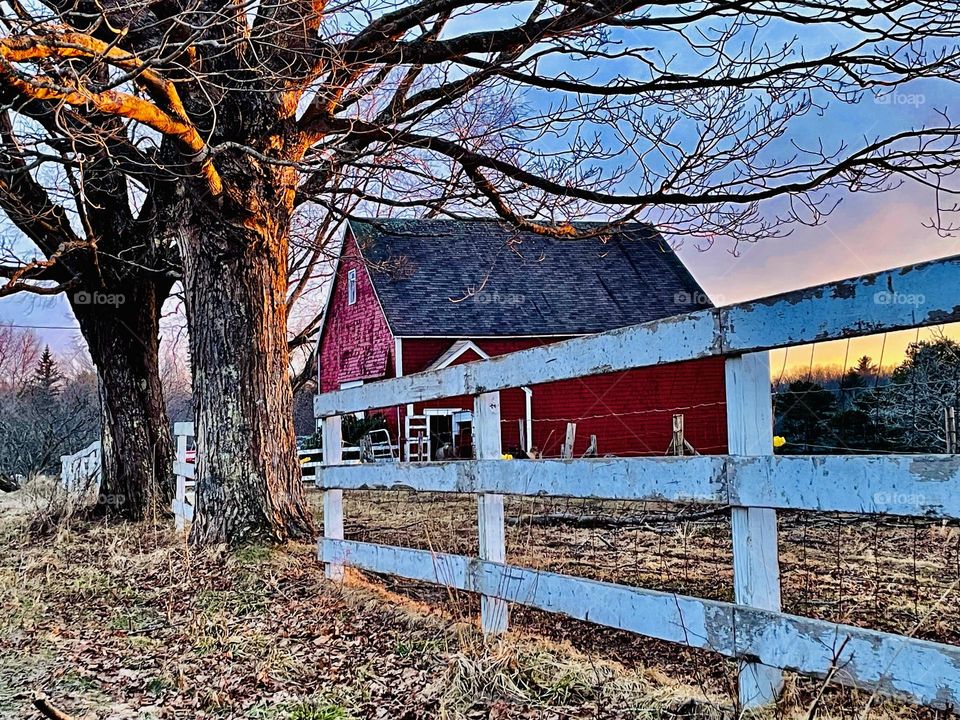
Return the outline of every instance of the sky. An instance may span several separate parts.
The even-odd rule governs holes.
[[[700,250],[690,238],[678,243],[678,252],[716,305],[723,305],[934,258],[960,254],[960,237],[944,238],[923,225],[935,211],[933,192],[915,184],[882,194],[846,195],[826,223],[815,228],[797,226],[790,236],[741,246],[736,257],[721,240],[708,250]],[[806,115],[791,127],[790,138],[806,144],[847,142],[858,146],[867,138],[909,127],[941,124],[940,111],[956,109],[957,87],[930,81],[899,88],[892,95],[880,100],[867,96],[853,106],[833,102],[827,110]],[[864,353],[886,366],[899,362],[908,343],[930,336],[930,331],[910,331],[878,337],[838,342],[774,352],[770,362],[775,373],[817,365],[851,365]],[[0,322],[34,326],[41,339],[60,352],[70,351],[80,340],[70,309],[62,299],[19,295],[0,299]],[[804,48],[818,51],[845,38],[822,27],[803,41]],[[539,110],[550,104],[549,96],[533,94],[528,98]],[[473,14],[463,19],[464,29],[477,30],[482,20]],[[612,73],[632,72],[627,63],[611,65]],[[771,39],[784,40],[777,27],[770,27]],[[960,339],[960,326],[947,328],[947,333]]]
[[[928,189],[915,186],[902,188],[880,195],[854,195],[844,199],[825,224],[818,227],[797,227],[790,236],[741,247],[738,257],[731,254],[729,246],[717,244],[705,251],[699,250],[687,240],[677,250],[715,305],[724,305],[863,274],[960,253],[960,237],[943,238],[923,225],[934,209],[932,194]],[[885,366],[898,363],[910,342],[931,337],[932,330],[912,330],[845,341],[838,341],[775,351],[771,355],[771,368],[774,374],[799,370],[814,365],[853,365],[861,355],[868,355]],[[943,327],[947,335],[960,340],[960,323]]]

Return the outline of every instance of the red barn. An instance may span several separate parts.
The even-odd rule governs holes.
[[[318,375],[320,392],[467,362],[710,307],[705,293],[659,233],[649,225],[633,224],[601,237],[577,240],[555,239],[517,230],[494,220],[379,220],[353,221],[348,226],[321,333]],[[672,439],[672,415],[684,414],[685,438],[700,454],[727,452],[723,358],[712,358],[502,391],[501,395],[503,450],[538,448],[545,457],[560,456],[568,422],[576,423],[575,457],[583,453],[596,435],[599,455],[664,455]],[[434,460],[440,447],[447,456],[470,457],[471,398],[457,397],[382,410],[394,442],[404,449],[404,459]]]

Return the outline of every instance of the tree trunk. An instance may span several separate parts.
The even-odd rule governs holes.
[[[190,540],[196,544],[280,542],[290,538],[311,536],[314,527],[306,501],[296,452],[286,324],[287,262],[286,211],[282,197],[252,179],[238,181],[247,191],[230,207],[197,209],[183,252],[185,294],[189,324],[196,418],[197,464],[197,501]]]
[[[100,293],[74,292],[69,297],[99,375],[102,425],[102,477],[96,514],[123,520],[139,520],[168,512],[173,493],[173,449],[169,421],[162,392],[159,370],[159,316],[166,289],[146,279]]]

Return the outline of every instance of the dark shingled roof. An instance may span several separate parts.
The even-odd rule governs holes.
[[[605,237],[577,240],[555,239],[515,229],[495,220],[416,220],[377,219],[351,222],[351,228],[370,267],[370,274],[392,330],[396,336],[452,336],[465,337],[565,335],[588,334],[676,315],[711,306],[705,293],[656,229],[646,224],[630,224]],[[597,227],[589,223],[577,223],[578,228]]]

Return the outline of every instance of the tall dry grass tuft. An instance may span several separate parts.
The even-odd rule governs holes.
[[[656,720],[671,717],[693,717],[714,720],[733,717],[733,709],[719,697],[708,697],[695,688],[679,683],[666,682],[658,673],[635,669],[629,670],[616,663],[586,656],[565,644],[513,634],[498,638],[485,637],[474,627],[461,624],[457,633],[459,648],[449,655],[440,705],[442,719],[456,720],[471,717],[470,711],[480,704],[492,707],[490,718],[496,717],[496,707],[523,706],[536,710],[557,712],[566,707],[579,713],[594,712],[600,717],[625,717]]]
[[[74,489],[66,489],[58,476],[39,475],[28,479],[21,489],[14,494],[26,518],[25,528],[32,537],[48,537],[66,530],[77,520],[85,517],[98,501],[98,483],[96,477],[92,476],[82,479]]]

